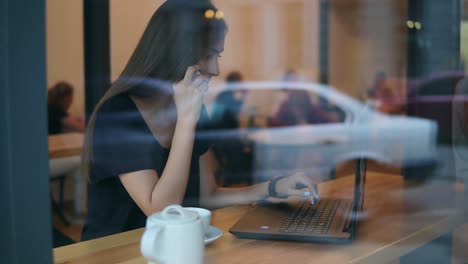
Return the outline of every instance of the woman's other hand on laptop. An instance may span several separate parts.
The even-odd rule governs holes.
[[[299,172],[281,179],[276,182],[276,192],[281,195],[294,196],[300,198],[309,199],[311,202],[313,204],[319,200],[319,196],[317,186],[315,182],[313,177],[308,176],[303,173]],[[304,188],[297,189],[297,186],[300,186]]]

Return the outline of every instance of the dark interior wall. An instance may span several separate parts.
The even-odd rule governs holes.
[[[413,29],[408,29],[408,78],[417,78],[440,72],[459,70],[460,64],[460,0],[408,0],[408,20],[415,21],[419,21],[422,25],[421,30]]]
[[[460,9],[461,5],[460,0],[407,0],[408,8],[408,15],[407,20],[421,23],[421,29],[407,27],[407,51],[408,55],[407,68],[407,80],[408,78],[406,115],[429,119],[436,122],[438,127],[437,144],[437,163],[421,168],[408,168],[404,170],[404,178],[441,178],[451,180],[455,179],[454,171],[453,154],[450,150],[452,139],[452,101],[451,97],[459,80],[464,76],[463,72],[459,72],[461,68],[460,59]]]

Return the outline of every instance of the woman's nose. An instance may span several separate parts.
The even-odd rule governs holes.
[[[212,77],[215,77],[220,75],[219,69],[217,69],[217,70],[211,73]]]
[[[217,62],[212,65],[211,64],[209,68],[208,66],[208,72],[211,77],[214,77],[219,76],[220,72],[219,70],[219,66]]]

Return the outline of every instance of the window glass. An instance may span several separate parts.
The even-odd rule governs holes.
[[[107,7],[87,5],[80,1],[47,0],[47,74],[49,90],[49,138],[70,147],[78,141],[78,150],[67,156],[51,156],[50,162],[52,196],[57,206],[55,227],[57,235],[66,237],[65,244],[95,239],[147,227],[147,219],[172,204],[213,209],[266,202],[274,207],[279,200],[274,195],[274,187],[281,194],[304,201],[318,188],[319,197],[353,199],[355,163],[367,161],[365,171],[369,177],[363,212],[354,212],[368,234],[381,234],[385,241],[358,232],[353,243],[364,243],[374,250],[348,255],[365,257],[385,244],[390,246],[452,217],[460,208],[468,171],[467,82],[468,44],[468,0],[323,0],[319,1],[221,0],[112,0]],[[430,255],[440,263],[466,263],[468,258],[461,248],[466,248],[468,234],[462,225],[444,230],[441,241],[424,241],[390,260],[377,258],[375,262],[425,263],[420,256]],[[222,217],[213,218],[213,226],[223,227],[223,237],[230,232]],[[228,246],[221,238],[213,248]],[[350,220],[342,220],[349,225],[341,231],[350,233]],[[91,10],[100,13],[93,19]],[[310,254],[325,252],[319,248]]]

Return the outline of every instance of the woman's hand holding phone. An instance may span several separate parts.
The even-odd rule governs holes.
[[[198,65],[194,65],[189,67],[188,67],[183,80],[179,82],[174,85],[174,97],[177,110],[178,120],[188,124],[196,125],[199,118],[203,102],[203,96],[208,88],[208,81],[200,74]]]

